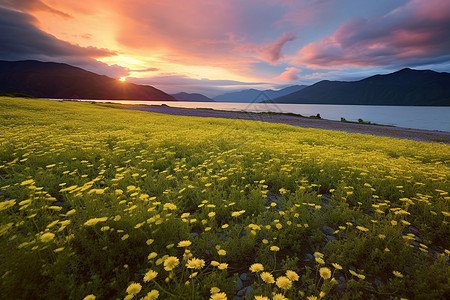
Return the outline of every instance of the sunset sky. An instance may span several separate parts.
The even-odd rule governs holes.
[[[64,62],[116,78],[125,77],[127,81],[152,85],[169,93],[182,92],[198,92],[211,97],[227,91],[249,88],[276,88],[296,84],[311,84],[324,79],[337,80],[355,80],[379,73],[388,73],[406,67],[450,72],[450,0],[442,0],[226,0],[0,0],[0,60],[36,59],[43,61]]]

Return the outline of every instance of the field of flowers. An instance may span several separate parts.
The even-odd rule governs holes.
[[[106,104],[0,98],[0,287],[3,299],[171,299],[446,299],[450,294],[450,225],[449,183],[450,171],[450,145],[421,142],[249,121],[175,116],[118,109]]]

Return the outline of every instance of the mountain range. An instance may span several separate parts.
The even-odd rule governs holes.
[[[156,88],[146,85],[139,85],[121,81],[109,77],[96,74],[74,66],[60,63],[27,60],[14,62],[6,61],[0,61],[0,94],[13,94],[17,93],[30,95],[35,97],[65,99],[94,99],[125,100],[152,100],[175,101],[175,98]]]
[[[215,102],[214,100],[202,94],[195,93],[191,93],[181,92],[176,94],[171,94],[176,100],[181,101],[204,102]]]
[[[324,80],[303,89],[267,102],[305,104],[338,104],[361,105],[411,105],[446,106],[450,106],[450,73],[441,73],[429,70],[415,70],[406,68],[396,72],[384,75],[376,75],[357,81],[350,82],[340,81],[332,81]]]
[[[243,102],[241,103],[260,102],[266,100],[274,99],[280,97],[299,91],[307,86],[305,85],[294,85],[278,90],[274,90],[270,89],[266,90],[250,89],[234,92],[227,93],[217,96],[213,97],[214,100],[218,102]]]

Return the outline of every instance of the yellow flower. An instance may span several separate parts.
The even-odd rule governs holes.
[[[227,300],[227,297],[225,292],[217,292],[219,293],[215,293],[211,295],[210,300]]]
[[[147,245],[151,245],[154,241],[153,239],[148,239],[146,242]]]
[[[222,256],[226,255],[226,251],[222,249],[221,248],[218,252],[218,255]]]
[[[186,267],[192,269],[199,269],[205,266],[205,261],[203,259],[193,258],[191,260],[190,258],[186,264]]]
[[[317,300],[317,297],[315,296],[309,296],[308,295],[307,300]]]
[[[319,272],[321,277],[325,279],[329,279],[331,277],[331,273],[330,269],[326,267],[321,267],[323,268],[320,268]]]
[[[289,270],[286,271],[286,276],[292,281],[297,281],[299,280],[299,276],[296,272]]]
[[[403,278],[404,277],[402,273],[398,271],[393,271],[393,273],[396,277]]]
[[[181,241],[179,242],[177,247],[187,247],[191,245],[192,243],[192,242],[188,240],[183,240],[185,241]]]
[[[276,285],[280,288],[286,290],[292,287],[292,282],[288,277],[284,276],[279,276],[276,281]]]
[[[148,259],[150,260],[156,257],[157,255],[157,253],[155,252],[153,252],[148,255]]]
[[[100,218],[94,218],[90,219],[83,224],[86,226],[93,226],[100,222],[105,222],[107,219],[107,217],[104,217]]]
[[[228,265],[227,263],[222,263],[217,267],[221,270],[227,269]]]
[[[276,252],[280,250],[281,249],[277,246],[271,246],[270,249],[270,251],[272,251]]]
[[[275,300],[288,300],[288,298],[286,298],[283,294],[279,293],[277,294],[275,294],[272,299]]]
[[[55,235],[55,234],[48,232],[45,233],[40,237],[41,241],[47,243],[45,242],[49,242],[54,239]]]
[[[323,298],[326,294],[325,292],[321,291],[319,295],[321,297],[319,298]]]
[[[158,274],[158,272],[151,270],[150,270],[145,274],[144,278],[144,282],[147,282],[153,280]]]
[[[219,293],[220,291],[221,290],[217,287],[212,287],[210,290],[211,294]]]
[[[276,228],[280,230],[281,229],[283,228],[282,224],[278,223],[275,225]]]
[[[92,294],[88,295],[87,296],[82,299],[84,300],[95,300],[96,296]]]
[[[267,272],[262,272],[260,276],[263,281],[270,284],[275,282],[274,279],[273,275]]]
[[[264,296],[255,296],[255,300],[269,300],[269,298]]]
[[[315,257],[316,262],[320,264],[325,264],[324,260],[320,257]]]
[[[255,273],[263,271],[264,269],[263,265],[259,263],[254,263],[256,264],[252,264],[249,269],[251,272]]]
[[[227,224],[225,224],[220,227],[223,229],[225,229],[229,227],[229,225]]]
[[[179,260],[178,258],[173,256],[169,256],[168,258],[164,260],[164,268],[166,271],[170,271],[174,269],[175,267],[179,265]]]
[[[365,232],[369,231],[369,229],[362,226],[356,226],[357,229],[361,231]]]
[[[145,297],[141,298],[141,300],[154,300],[158,298],[159,296],[159,291],[157,290],[153,290],[149,292]]]
[[[332,263],[333,267],[338,270],[341,270],[342,268],[342,266],[336,263]]]
[[[213,217],[217,214],[215,212],[211,212],[209,213],[208,214],[209,217]]]
[[[123,240],[124,240],[128,239],[129,235],[127,234],[126,234],[120,238]]]
[[[126,291],[129,294],[134,295],[138,294],[141,290],[142,288],[141,284],[132,282],[128,287]]]

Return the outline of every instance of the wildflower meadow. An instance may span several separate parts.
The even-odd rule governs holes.
[[[120,109],[111,104],[12,98],[0,98],[0,284],[2,299],[333,299],[446,299],[450,294],[450,225],[449,183],[450,171],[450,145],[423,142],[251,121],[176,116]]]

